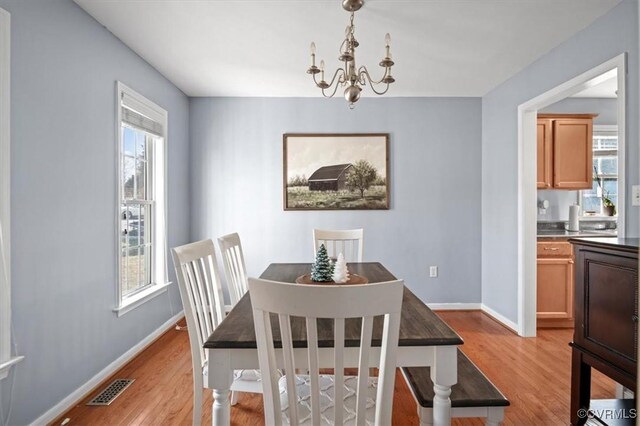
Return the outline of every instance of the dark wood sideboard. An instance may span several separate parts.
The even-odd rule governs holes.
[[[577,238],[568,240],[574,245],[575,259],[575,324],[572,348],[571,409],[570,417],[572,425],[579,425],[584,423],[586,419],[579,416],[578,411],[590,409],[591,367],[596,369],[632,391],[636,392],[638,332],[638,250],[640,239],[608,238]]]

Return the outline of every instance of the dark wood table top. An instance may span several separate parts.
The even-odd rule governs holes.
[[[463,340],[441,319],[405,286],[399,336],[399,346],[423,346],[456,345],[462,344]],[[250,296],[247,292],[216,329],[203,346],[209,349],[257,348]],[[271,264],[263,273],[260,278],[269,280],[294,283],[296,278],[310,272],[311,264]],[[396,279],[381,263],[349,263],[349,271],[368,278],[370,283],[391,281]],[[345,347],[359,347],[361,319],[346,319],[345,324]],[[318,319],[318,347],[333,347],[333,320]],[[294,347],[306,347],[306,326],[303,318],[292,318],[291,324]],[[383,323],[383,317],[378,317],[374,319],[372,346],[381,346]],[[275,347],[280,347],[280,335],[277,317],[272,315],[272,327]]]

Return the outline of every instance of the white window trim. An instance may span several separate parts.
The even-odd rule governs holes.
[[[0,237],[0,371],[0,380],[6,378],[11,367],[22,360],[23,356],[11,356],[11,256],[10,221],[10,15],[5,9],[0,9]]]
[[[113,310],[119,317],[129,312],[148,301],[166,292],[171,282],[168,282],[166,245],[167,227],[167,153],[168,117],[167,111],[119,81],[116,84],[116,162],[117,166],[116,181],[116,206],[114,214],[115,221],[116,263],[116,306]],[[137,111],[162,124],[162,142],[161,163],[162,187],[164,196],[157,203],[157,211],[163,210],[162,214],[163,218],[162,222],[163,238],[158,238],[156,234],[154,239],[156,246],[154,250],[162,260],[161,265],[156,270],[154,283],[146,289],[126,298],[122,298],[120,274],[121,270],[120,227],[120,218],[121,189],[120,180],[122,171],[121,166],[122,133],[121,128],[122,119],[121,108],[122,95],[127,96],[127,103],[134,106]],[[154,167],[155,171],[160,168]],[[155,228],[152,232],[156,232]]]

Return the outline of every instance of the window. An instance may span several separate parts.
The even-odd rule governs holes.
[[[584,215],[603,215],[603,195],[611,200],[616,207],[618,204],[618,139],[617,130],[614,129],[594,128],[593,141],[593,167],[594,173],[593,186],[591,190],[585,190],[581,191],[581,200],[582,210]]]
[[[166,216],[165,161],[167,112],[122,84],[118,83],[118,187],[118,238],[117,242],[118,252],[118,314],[125,313],[165,290],[167,285],[166,258]]]

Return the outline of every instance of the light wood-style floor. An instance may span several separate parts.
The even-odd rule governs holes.
[[[480,312],[440,312],[441,317],[465,339],[462,349],[507,397],[512,403],[506,410],[505,425],[569,425],[570,365],[570,349],[568,345],[573,330],[539,330],[539,337],[526,339],[519,337]],[[53,424],[58,425],[66,418],[70,419],[69,425],[189,425],[191,421],[192,389],[191,364],[187,332],[171,330],[156,341],[113,377],[137,379],[111,406],[97,407],[84,405],[90,398],[82,401]],[[416,406],[402,377],[398,373],[394,401],[394,425],[418,425]],[[237,405],[232,408],[232,425],[262,425],[262,400],[259,395],[241,394]],[[592,398],[610,398],[614,396],[614,383],[595,371],[593,375]],[[203,424],[211,424],[211,393],[207,390],[203,408]],[[483,425],[479,419],[460,419],[453,422],[457,425]]]

